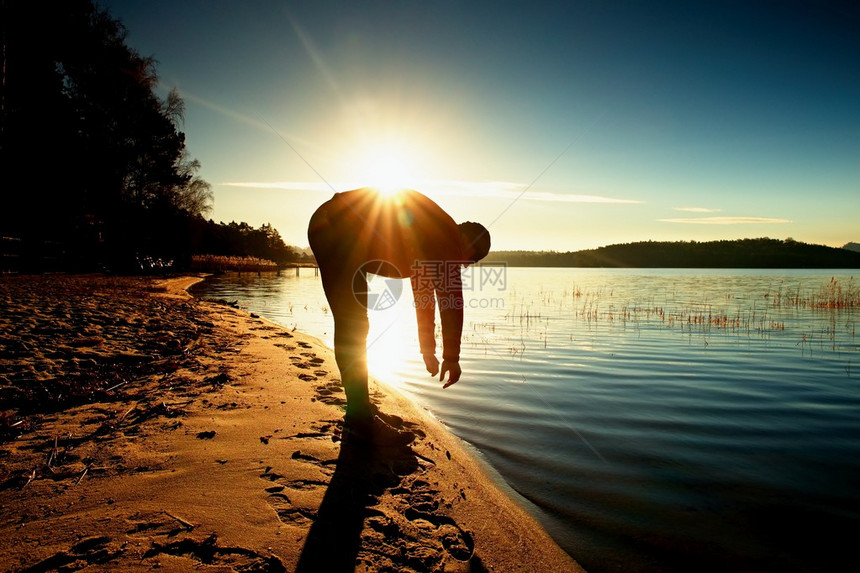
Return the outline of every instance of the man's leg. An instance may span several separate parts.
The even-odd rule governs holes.
[[[332,307],[335,322],[334,333],[335,359],[338,365],[347,399],[347,410],[346,415],[348,420],[369,420],[373,416],[368,394],[367,349],[367,338],[369,326],[366,304],[362,304],[360,300],[362,296],[366,299],[366,292],[353,292],[353,277],[344,277],[338,281],[338,307],[337,311]],[[366,283],[362,272],[359,281]]]
[[[366,297],[366,292],[353,293],[353,279],[358,278],[360,292],[362,280],[366,284],[363,273],[356,277],[357,266],[349,263],[354,247],[354,237],[344,236],[344,229],[337,225],[337,211],[332,200],[322,205],[311,218],[308,231],[309,242],[317,261],[324,289],[334,320],[334,338],[335,356],[347,398],[347,418],[371,418],[371,412],[367,384],[366,346],[369,327],[366,304],[361,304],[362,296]]]
[[[369,419],[373,416],[368,394],[367,353],[367,337],[369,325],[366,306],[361,303],[361,297],[366,298],[366,286],[364,291],[354,292],[353,287],[354,271],[341,260],[334,264],[320,264],[320,273],[324,289],[334,320],[334,342],[335,358],[339,368],[342,382],[347,398],[347,418],[354,420]],[[358,279],[359,284],[367,281],[362,274]]]

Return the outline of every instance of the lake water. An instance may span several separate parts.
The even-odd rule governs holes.
[[[845,559],[853,561],[855,537],[860,528],[860,342],[855,335],[860,285],[845,271],[646,269],[549,269],[485,267],[467,269],[461,382],[445,390],[422,369],[408,282],[372,281],[372,291],[403,295],[388,309],[391,299],[370,312],[369,360],[373,374],[413,397],[480,453],[562,546],[589,571],[791,571],[834,570]],[[312,268],[276,276],[221,276],[195,287],[196,296],[232,299],[273,321],[332,342],[332,321],[321,285]]]

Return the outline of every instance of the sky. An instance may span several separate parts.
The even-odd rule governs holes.
[[[495,250],[577,250],[637,241],[701,241],[767,237],[838,246],[860,237],[860,3],[823,1],[545,2],[426,1],[370,2],[240,0],[96,0],[127,27],[127,45],[157,60],[160,94],[177,87],[187,106],[183,127],[188,152],[202,163],[200,175],[213,186],[213,220],[275,225],[288,244],[305,247],[307,222],[314,210],[336,192],[370,185],[412,187],[431,197],[457,221],[475,220],[489,227]]]

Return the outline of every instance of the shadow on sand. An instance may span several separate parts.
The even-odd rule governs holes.
[[[316,518],[310,530],[296,569],[297,573],[354,571],[361,543],[361,536],[365,519],[381,513],[372,508],[386,489],[393,488],[400,484],[403,477],[416,472],[419,468],[418,458],[408,444],[416,437],[415,433],[400,429],[401,444],[389,445],[379,445],[347,435],[343,439],[335,471],[322,501]]]

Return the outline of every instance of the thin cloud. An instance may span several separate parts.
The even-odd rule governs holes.
[[[311,192],[321,192],[332,193],[331,188],[323,181],[317,182],[295,181],[283,181],[281,182],[223,182],[219,184],[223,186],[257,189],[278,189],[288,191]]]
[[[720,212],[722,209],[717,209],[702,207],[677,207],[672,210],[677,211],[695,213],[709,213]]]
[[[593,195],[579,194],[567,194],[547,192],[531,192],[531,197],[527,193],[523,198],[527,200],[554,202],[585,203],[620,204],[641,204],[643,201]]]
[[[449,180],[433,180],[425,182],[428,189],[440,195],[450,195],[505,199],[510,200],[518,198],[525,200],[559,203],[592,203],[615,204],[638,204],[642,201],[596,195],[538,191],[531,190],[522,195],[525,184],[502,181],[486,181],[480,182]]]
[[[717,225],[734,225],[757,224],[781,224],[792,223],[792,220],[779,218],[755,217],[702,217],[700,218],[680,218],[658,219],[662,222],[688,224]]]
[[[424,181],[415,186],[433,195],[513,200],[520,195],[524,186],[518,183],[498,181],[477,182],[450,180]],[[575,194],[541,191],[530,191],[521,196],[521,200],[526,200],[553,203],[630,204],[640,204],[642,201],[588,194]],[[280,189],[288,191],[331,192],[331,188],[322,182],[292,181],[280,182],[225,182],[220,184],[225,186],[262,189]],[[358,188],[363,185],[354,183],[341,184],[335,183],[334,188],[345,190]]]

